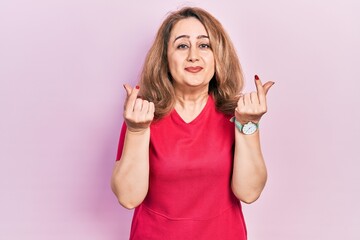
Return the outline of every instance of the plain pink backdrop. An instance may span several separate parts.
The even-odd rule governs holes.
[[[261,124],[263,150],[266,158],[269,174],[267,186],[259,200],[251,205],[243,205],[250,240],[317,240],[360,239],[360,220],[359,105],[359,83],[360,29],[359,0],[253,1],[151,1],[39,0],[27,1],[0,1],[0,112],[0,239],[13,240],[69,239],[104,240],[128,239],[132,211],[125,210],[118,204],[110,189],[110,177],[115,158],[118,138],[121,125],[124,95],[123,83],[136,84],[144,57],[161,22],[168,12],[184,5],[199,6],[208,10],[222,22],[236,46],[246,77],[246,91],[253,91],[253,75],[257,74],[264,80],[275,80],[275,84],[268,94],[269,111],[264,117]]]

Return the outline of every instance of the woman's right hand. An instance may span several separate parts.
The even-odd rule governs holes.
[[[138,85],[134,88],[127,84],[123,84],[126,91],[127,95],[124,106],[124,118],[127,126],[127,130],[131,132],[135,132],[139,133],[147,129],[150,125],[154,117],[155,108],[154,103],[149,101],[138,98],[139,89]]]

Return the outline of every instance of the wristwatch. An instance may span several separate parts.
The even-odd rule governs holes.
[[[237,121],[235,117],[234,117],[230,119],[230,121],[235,123],[235,125],[240,132],[246,135],[250,135],[256,132],[258,128],[258,123],[255,123],[250,121],[244,125]]]

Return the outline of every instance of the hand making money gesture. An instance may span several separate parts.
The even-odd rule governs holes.
[[[249,93],[242,94],[239,99],[237,104],[237,108],[235,110],[235,116],[236,120],[242,124],[248,123],[249,122],[258,123],[263,115],[267,112],[266,94],[270,88],[275,82],[269,81],[262,85],[261,81],[257,75],[255,75],[255,83],[257,91]]]
[[[133,132],[140,132],[147,129],[150,125],[154,117],[155,108],[154,103],[142,99],[138,97],[139,89],[140,91],[139,85],[134,88],[127,84],[123,84],[126,91],[127,95],[124,105],[124,117],[127,127],[128,131]]]

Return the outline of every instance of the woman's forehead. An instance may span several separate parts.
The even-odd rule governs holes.
[[[193,17],[188,17],[190,18],[183,19],[177,22],[174,26],[171,32],[170,37],[172,40],[175,40],[181,37],[181,36],[189,38],[200,38],[205,36],[208,37],[208,34],[203,24],[197,19]]]

